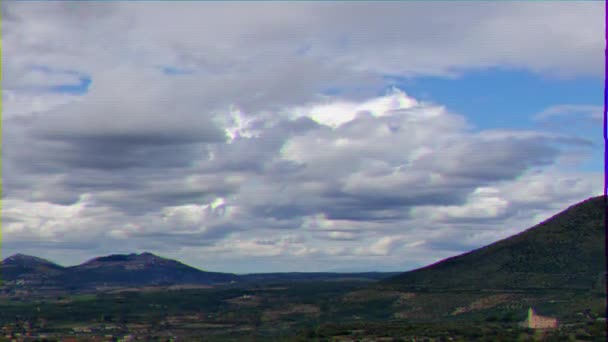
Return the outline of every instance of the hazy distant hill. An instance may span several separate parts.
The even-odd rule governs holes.
[[[7,258],[0,264],[1,278],[4,284],[11,284],[20,283],[33,286],[40,285],[53,286],[65,288],[76,288],[106,286],[138,286],[184,284],[207,284],[228,283],[237,280],[237,276],[229,273],[206,272],[173,260],[162,258],[150,253],[141,254],[113,255],[95,258],[77,266],[65,267],[53,263],[47,260],[22,254],[17,254]]]
[[[0,264],[0,279],[3,281],[10,281],[18,279],[22,279],[30,281],[42,281],[56,276],[62,274],[64,268],[61,266],[45,259],[21,254],[16,254],[3,260]]]
[[[1,278],[4,285],[26,285],[34,288],[40,286],[74,289],[90,289],[100,287],[134,287],[164,285],[184,285],[189,284],[208,285],[232,283],[261,283],[307,281],[339,281],[343,280],[374,281],[392,276],[398,273],[382,273],[378,272],[358,273],[274,273],[238,275],[229,273],[209,272],[200,270],[177,261],[160,257],[150,253],[133,254],[118,254],[94,258],[77,266],[65,267],[40,258],[19,254],[6,258],[0,265]]]
[[[65,281],[71,284],[88,285],[136,286],[141,285],[186,284],[205,284],[226,283],[238,280],[235,274],[202,271],[174,260],[162,258],[151,253],[125,255],[121,254],[95,258],[80,265],[67,268],[63,277]]]
[[[604,218],[605,214],[604,198],[601,196],[588,199],[571,207],[543,222],[519,234],[465,254],[447,259],[426,267],[401,274],[383,281],[383,285],[402,289],[423,290],[439,290],[514,289],[528,290],[533,289],[600,289],[604,286],[603,279],[606,267]]]

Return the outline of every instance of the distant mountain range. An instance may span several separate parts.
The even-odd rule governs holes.
[[[525,291],[543,289],[592,289],[603,290],[605,283],[606,261],[605,238],[605,220],[606,208],[603,196],[599,196],[584,201],[572,206],[543,222],[521,233],[479,249],[415,270],[401,274],[383,281],[382,285],[407,290],[477,290],[482,289],[493,290],[520,290]]]
[[[240,283],[320,280],[382,280],[379,286],[418,291],[495,289],[500,290],[569,289],[601,289],[605,283],[604,273],[606,268],[604,219],[606,210],[603,196],[586,200],[519,234],[465,254],[447,259],[423,268],[403,273],[274,273],[241,275],[203,271],[174,260],[163,258],[150,253],[112,255],[95,258],[77,266],[65,267],[41,258],[19,254],[7,258],[0,263],[2,285],[6,288],[30,288],[93,289],[101,287],[128,287],[190,284],[209,285]]]
[[[202,284],[209,285],[236,281],[238,277],[234,274],[202,271],[174,260],[166,259],[149,253],[123,255],[119,254],[95,258],[76,266],[64,267],[47,260],[22,254],[17,254],[5,259],[0,265],[1,274],[3,283],[9,285],[24,285],[41,287],[82,288],[108,286],[137,286],[183,284]]]
[[[139,254],[118,254],[94,258],[77,266],[65,267],[44,259],[33,256],[18,254],[8,257],[0,263],[0,274],[3,286],[18,289],[62,289],[75,290],[126,287],[183,285],[212,285],[242,283],[263,283],[287,281],[350,280],[370,281],[383,279],[399,273],[388,273],[375,272],[357,273],[327,273],[323,272],[311,273],[294,272],[290,273],[268,273],[237,275],[230,273],[210,272],[201,270],[184,264],[178,261],[167,259],[147,252]]]

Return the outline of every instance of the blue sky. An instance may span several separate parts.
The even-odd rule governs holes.
[[[175,4],[122,2],[3,2],[3,115],[3,250],[6,255],[18,252],[46,257],[70,266],[99,255],[150,251],[213,271],[248,272],[293,271],[400,271],[418,267],[467,251],[520,232],[576,202],[602,192],[603,141],[600,116],[603,99],[603,2],[465,2],[291,2],[180,2]]]
[[[595,77],[590,76],[552,77],[520,69],[491,68],[483,70],[464,71],[454,78],[436,77],[415,77],[411,78],[387,77],[391,84],[404,90],[416,98],[445,105],[451,111],[464,115],[477,130],[498,129],[549,130],[562,133],[587,137],[597,144],[593,149],[593,155],[581,166],[582,170],[599,172],[603,171],[603,146],[601,122],[593,121],[583,116],[572,116],[568,118],[555,117],[540,121],[534,117],[548,108],[561,105],[603,106],[603,93],[604,83],[603,76],[599,74]]]
[[[84,76],[78,78],[79,84],[68,84],[58,85],[50,87],[50,91],[60,93],[66,94],[83,95],[87,92],[92,80],[90,77]]]
[[[411,79],[395,79],[395,85],[403,89],[415,97],[443,104],[449,109],[467,116],[479,129],[497,128],[530,129],[536,128],[538,123],[534,120],[534,116],[549,107],[556,105],[568,104],[573,105],[595,105],[599,106],[603,104],[603,76],[598,74],[597,77],[575,77],[566,79],[562,78],[550,77],[524,70],[513,70],[501,68],[493,68],[485,70],[465,71],[459,77],[453,78],[429,77],[419,77]]]

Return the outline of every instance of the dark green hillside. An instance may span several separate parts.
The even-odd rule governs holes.
[[[603,196],[588,199],[519,234],[465,254],[445,260],[423,268],[398,275],[383,282],[383,286],[396,287],[402,289],[433,290],[476,290],[480,289],[513,290],[554,289],[596,289],[603,292],[603,276],[606,266],[604,242],[605,235],[604,226],[605,205]]]

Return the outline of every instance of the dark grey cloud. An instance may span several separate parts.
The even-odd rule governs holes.
[[[524,140],[514,139],[487,140],[481,139],[472,139],[444,146],[435,152],[422,158],[419,165],[420,169],[439,171],[447,177],[461,177],[468,178],[480,183],[502,180],[514,179],[531,167],[551,164],[559,153],[558,149],[552,146],[544,139],[537,139],[533,138]]]

